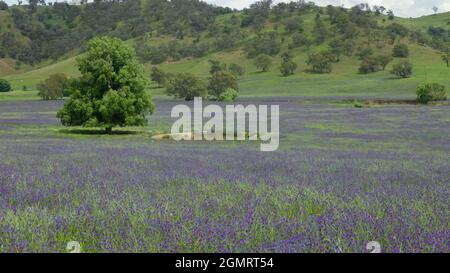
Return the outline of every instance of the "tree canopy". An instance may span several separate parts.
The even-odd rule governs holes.
[[[138,64],[134,50],[117,38],[103,37],[94,39],[89,42],[87,52],[77,60],[82,76],[77,80],[71,82],[71,97],[57,114],[64,126],[104,127],[108,133],[112,133],[112,128],[116,126],[144,126],[147,122],[146,115],[154,113],[154,105],[150,97],[145,90],[147,85],[142,66]]]

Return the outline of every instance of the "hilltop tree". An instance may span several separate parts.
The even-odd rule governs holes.
[[[262,54],[258,56],[254,61],[255,66],[263,72],[267,72],[272,64],[272,60],[271,57],[265,54]]]
[[[434,5],[433,10],[436,15],[439,9],[437,6],[435,6]]]
[[[181,73],[174,76],[170,81],[167,87],[166,91],[169,96],[173,96],[176,98],[181,98],[187,101],[191,101],[196,97],[206,98],[208,94],[206,86],[204,82],[200,79],[195,76],[195,75],[187,73]]]
[[[151,99],[145,91],[147,84],[142,67],[138,63],[133,49],[117,38],[102,37],[95,38],[89,42],[86,53],[77,60],[80,72],[82,76],[71,85],[72,95],[57,115],[61,120],[62,124],[67,126],[103,127],[109,135],[115,126],[144,126],[147,122],[146,115],[154,112],[154,106]]]

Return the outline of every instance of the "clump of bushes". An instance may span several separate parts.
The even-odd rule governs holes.
[[[366,74],[383,70],[385,70],[388,64],[392,61],[392,57],[388,55],[384,55],[374,56],[373,55],[366,57],[361,63],[359,69],[360,74]]]
[[[333,55],[331,52],[327,51],[321,51],[323,52],[316,53],[312,53],[308,56],[308,60],[306,62],[308,66],[311,66],[311,71],[315,73],[331,73],[332,71],[332,64],[335,60]]]
[[[267,72],[272,64],[272,60],[270,56],[265,54],[260,54],[254,61],[254,65],[263,72]]]
[[[62,73],[58,73],[50,76],[49,78],[42,82],[37,85],[38,93],[39,96],[44,100],[54,100],[59,99],[64,97],[65,89],[67,86],[67,80],[68,80],[66,75]]]
[[[11,85],[8,81],[4,79],[0,79],[0,92],[8,92],[12,90]]]
[[[447,96],[446,87],[443,85],[436,83],[424,83],[426,84],[419,85],[416,92],[417,96],[417,100],[419,103],[426,104],[429,102],[434,101],[443,101],[447,100]]]
[[[394,64],[392,71],[391,69],[391,73],[401,78],[407,78],[411,77],[413,71],[413,65],[410,61],[406,60],[404,60]]]

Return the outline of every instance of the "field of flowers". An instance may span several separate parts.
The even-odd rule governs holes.
[[[66,130],[54,116],[63,102],[0,102],[0,252],[64,252],[68,241],[79,241],[83,252],[366,252],[367,241],[379,241],[383,252],[449,252],[450,225],[449,204],[450,160],[450,106],[380,106],[358,109],[349,104],[326,101],[317,102],[291,98],[278,100],[258,99],[259,104],[280,104],[280,150],[270,153],[259,152],[259,143],[239,142],[229,143],[152,141],[151,135],[169,130],[171,125],[170,111],[175,102],[157,101],[157,113],[150,118],[149,126],[134,132],[109,136],[94,134],[90,131]]]

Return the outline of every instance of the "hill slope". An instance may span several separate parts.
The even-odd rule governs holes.
[[[181,34],[177,32],[164,32],[164,27],[158,26],[153,30],[130,40],[130,44],[134,45],[150,76],[151,67],[155,65],[170,73],[189,72],[205,78],[208,77],[209,60],[214,59],[227,64],[236,63],[246,68],[246,74],[240,78],[241,96],[320,96],[396,98],[413,98],[415,88],[420,82],[431,81],[449,85],[450,71],[441,60],[441,53],[434,48],[446,43],[446,30],[450,35],[450,27],[447,23],[448,13],[412,19],[397,18],[390,20],[385,15],[378,15],[362,10],[346,10],[339,8],[323,8],[312,6],[291,8],[279,5],[264,13],[264,9],[258,6],[243,12],[229,12],[216,16],[214,22],[203,30],[187,31]],[[397,58],[383,71],[367,74],[358,74],[358,68],[361,62],[358,54],[368,48],[372,48],[375,54],[391,54],[393,46],[399,43],[408,44],[410,51],[409,58],[414,65],[414,73],[412,79],[396,80],[388,71]],[[29,89],[33,89],[37,83],[54,73],[63,72],[70,76],[77,76],[75,57],[70,58],[32,71],[6,76],[12,82],[14,90],[20,90],[25,86]],[[309,54],[330,49],[330,43],[336,40],[349,41],[352,47],[351,54],[341,56],[339,62],[333,64],[333,71],[329,74],[311,74],[306,63]],[[291,51],[294,60],[299,66],[295,74],[288,78],[280,76],[281,53]],[[260,73],[253,64],[255,51],[272,55],[273,65],[267,73]],[[431,27],[444,31],[441,36],[432,36],[427,30]],[[294,39],[299,36],[309,41],[305,44],[292,46]],[[150,91],[157,96],[164,96],[164,89],[154,89]],[[325,38],[320,38],[320,26],[326,34]],[[258,22],[258,17],[267,16],[263,21]]]

